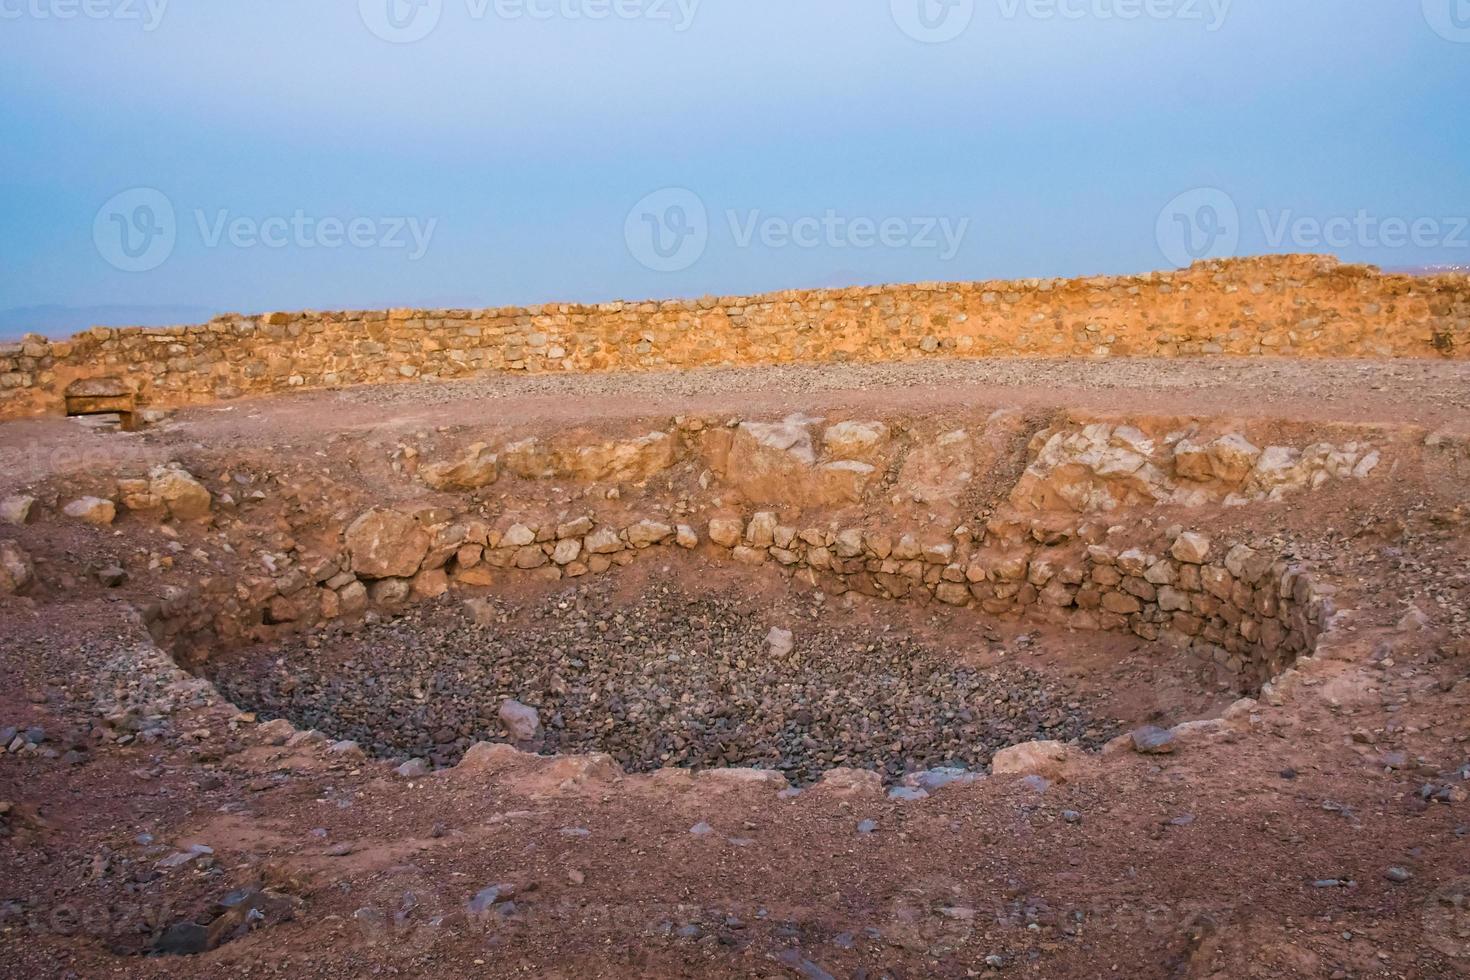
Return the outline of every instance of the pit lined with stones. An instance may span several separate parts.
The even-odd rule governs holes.
[[[416,773],[457,764],[477,742],[506,742],[542,755],[604,753],[627,773],[671,768],[770,770],[801,786],[834,769],[868,770],[896,783],[930,770],[981,772],[999,749],[1039,740],[1093,750],[1140,725],[1169,725],[1218,713],[1312,651],[1334,604],[1284,542],[1247,532],[1194,530],[1225,508],[1261,506],[1374,480],[1384,456],[1358,432],[1257,425],[1247,437],[1225,422],[1159,417],[1127,422],[985,410],[966,417],[829,420],[799,413],[768,421],[684,416],[614,432],[556,428],[533,435],[418,434],[415,445],[356,444],[343,469],[234,458],[157,464],[67,506],[87,523],[159,521],[225,574],[201,575],[139,609],[156,640],[248,712],[337,739]],[[806,611],[761,606],[760,581],[803,595]],[[1108,685],[1157,692],[1123,705]],[[1137,659],[1145,670],[1109,672],[1108,656]],[[789,651],[767,642],[771,628],[795,631]],[[946,623],[938,632],[919,630],[911,615]]]
[[[1095,749],[1124,730],[1127,719],[1113,717],[1061,670],[1031,662],[1032,633],[991,642],[980,624],[942,640],[815,605],[806,617],[771,610],[769,602],[729,588],[706,591],[649,581],[627,598],[604,579],[579,589],[559,589],[531,599],[495,598],[426,604],[397,619],[318,638],[309,649],[298,643],[246,649],[208,663],[207,674],[226,697],[263,715],[354,742],[374,756],[452,766],[478,741],[509,741],[538,754],[607,753],[627,772],[731,767],[776,770],[797,786],[811,783],[833,767],[877,771],[889,783],[933,768],[981,772],[997,749],[1035,739],[1056,739]],[[541,722],[533,738],[519,739],[503,723],[499,710],[509,700],[532,707]],[[788,651],[770,632],[773,619],[794,626]]]

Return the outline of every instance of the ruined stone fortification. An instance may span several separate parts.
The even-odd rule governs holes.
[[[783,292],[758,296],[493,309],[278,313],[224,316],[202,325],[161,328],[97,328],[55,343],[36,336],[0,348],[0,418],[61,411],[67,386],[79,379],[117,377],[146,405],[171,406],[275,391],[418,379],[463,378],[505,371],[563,372],[912,359],[922,357],[1292,355],[1347,357],[1465,357],[1470,347],[1470,277],[1455,273],[1426,278],[1392,275],[1318,256],[1280,256],[1201,263],[1185,271],[1120,277],[922,284]]]

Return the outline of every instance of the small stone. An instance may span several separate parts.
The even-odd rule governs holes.
[[[696,836],[704,836],[713,833],[713,827],[706,822],[702,821],[690,828],[689,833]]]
[[[877,821],[870,819],[864,819],[857,824],[857,832],[860,834],[871,834],[877,831],[878,827]]]
[[[508,699],[501,704],[498,714],[499,719],[513,740],[519,742],[531,741],[539,734],[541,727],[539,715],[536,710],[514,699]]]
[[[1082,822],[1082,813],[1071,809],[1062,811],[1062,817],[1065,822],[1069,824],[1077,824]]]
[[[418,779],[427,776],[430,771],[428,763],[422,759],[417,758],[409,760],[395,768],[394,773],[399,777],[405,779]]]
[[[1170,731],[1151,726],[1145,726],[1135,730],[1131,734],[1132,745],[1135,751],[1141,754],[1168,754],[1174,752],[1174,738]]]
[[[108,565],[96,570],[94,574],[97,581],[106,588],[117,588],[126,583],[128,577],[125,569],[116,565]]]
[[[790,655],[794,647],[794,636],[791,631],[778,627],[772,627],[768,633],[766,639],[768,651],[772,657],[783,658]]]
[[[1406,883],[1412,879],[1413,875],[1409,870],[1401,866],[1392,866],[1385,871],[1384,876],[1388,881],[1398,884]]]

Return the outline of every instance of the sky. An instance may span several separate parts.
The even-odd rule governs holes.
[[[462,0],[0,0],[0,329],[54,331],[79,317],[130,322],[302,308],[457,307],[755,292],[808,286],[1140,272],[1220,255],[1316,251],[1389,267],[1470,262],[1470,0]]]

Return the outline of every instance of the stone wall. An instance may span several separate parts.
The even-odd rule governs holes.
[[[784,292],[748,297],[469,310],[271,313],[259,316],[226,315],[203,325],[162,328],[95,328],[62,342],[34,336],[0,348],[0,418],[61,412],[66,385],[80,378],[119,377],[148,405],[167,407],[269,392],[418,379],[468,378],[502,372],[563,372],[799,363],[891,361],[924,357],[1290,355],[1353,357],[1470,357],[1470,276],[1451,274],[1425,278],[1380,274],[1376,269],[1313,256],[1280,256],[1200,263],[1188,270],[1123,277],[922,284]]]
[[[273,575],[247,575],[178,592],[143,613],[156,638],[193,660],[222,645],[268,640],[318,623],[378,610],[389,614],[449,591],[497,588],[508,576],[527,575],[552,582],[605,573],[660,548],[700,549],[717,558],[779,570],[833,596],[853,592],[873,597],[971,608],[987,616],[1027,619],[1084,630],[1126,632],[1183,649],[1241,690],[1254,690],[1312,649],[1332,610],[1329,589],[1318,586],[1304,569],[1241,544],[1225,547],[1196,532],[1175,531],[1149,547],[1113,545],[1102,525],[995,519],[980,529],[942,526],[894,531],[786,526],[771,512],[713,518],[703,528],[646,518],[619,527],[584,518],[560,523],[526,524],[509,517],[496,521],[424,506],[413,508],[369,508],[347,527],[338,553],[310,557]]]

